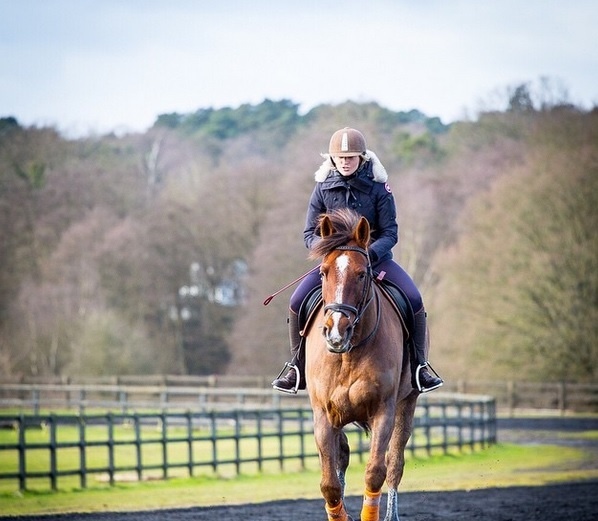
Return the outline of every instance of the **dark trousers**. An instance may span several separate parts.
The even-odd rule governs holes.
[[[394,283],[403,290],[410,302],[415,314],[423,308],[423,302],[421,294],[412,279],[402,267],[393,260],[388,260],[373,266],[375,272],[379,273],[383,271],[386,272],[385,278]],[[292,295],[290,301],[290,308],[294,313],[298,313],[302,302],[309,292],[321,283],[319,272],[316,270],[303,279]]]

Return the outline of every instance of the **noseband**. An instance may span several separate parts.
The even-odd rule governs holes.
[[[355,328],[360,321],[375,296],[378,309],[379,311],[379,294],[375,291],[368,299],[368,294],[371,287],[371,283],[373,279],[373,274],[370,257],[367,250],[356,246],[339,246],[334,250],[349,251],[355,251],[365,256],[367,260],[367,280],[363,287],[363,292],[357,307],[342,303],[332,303],[324,306],[324,312],[339,312],[349,320],[351,313],[355,317],[348,329],[351,339]],[[364,338],[355,345],[350,343],[345,349],[332,351],[338,353],[348,352],[353,348],[365,343],[377,330],[380,322],[380,314],[378,310],[375,326],[372,331]]]

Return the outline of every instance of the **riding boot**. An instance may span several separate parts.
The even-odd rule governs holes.
[[[301,337],[299,327],[298,315],[291,310],[289,310],[288,322],[290,347],[292,358],[290,362],[286,362],[283,369],[275,380],[271,384],[273,388],[286,393],[296,394],[299,389],[305,389],[305,379],[304,375],[305,365],[305,360],[301,348]],[[285,376],[281,376],[287,368],[288,370]]]
[[[430,366],[426,358],[426,338],[427,332],[426,313],[424,307],[414,315],[413,342],[417,365],[415,369],[414,379],[416,387],[419,392],[423,393],[431,391],[443,385],[443,381]],[[429,371],[430,368],[436,375],[432,375]]]

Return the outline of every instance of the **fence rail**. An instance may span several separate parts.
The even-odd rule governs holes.
[[[260,408],[282,408],[287,406],[308,405],[308,399],[306,394],[293,395],[283,394],[272,389],[246,388],[233,388],[133,385],[69,384],[0,384],[0,407],[31,411],[38,415],[42,409],[51,410],[61,409],[76,410],[81,414],[94,409],[104,409],[117,410],[123,413],[142,410],[184,410],[209,411],[215,409]]]
[[[206,411],[214,409],[249,408],[273,408],[295,407],[309,404],[305,393],[294,396],[278,393],[268,386],[263,387],[264,382],[258,377],[165,377],[150,377],[145,385],[139,385],[137,378],[102,379],[97,381],[116,381],[120,383],[0,383],[0,409],[14,408],[39,414],[43,410],[75,410],[81,414],[96,408],[109,409],[125,413],[142,409],[159,410],[193,410]],[[535,409],[583,412],[598,412],[598,384],[546,383],[535,383],[504,381],[458,381],[445,383],[444,391],[465,394],[490,395],[495,396],[498,409],[513,414],[519,409]],[[235,383],[239,385],[231,387],[224,386]]]
[[[242,404],[270,407],[296,406],[307,402],[307,397],[289,398],[273,391],[269,384],[270,379],[258,376],[211,375],[207,376],[181,375],[158,375],[136,376],[126,376],[79,379],[69,378],[33,378],[0,382],[0,407],[27,407],[34,412],[38,412],[40,407],[79,407],[80,413],[97,404],[101,406],[107,401],[120,402],[123,412],[145,405],[161,403],[167,408],[176,407],[183,402],[190,406],[203,408],[232,406],[236,401]],[[552,382],[480,381],[459,380],[446,382],[442,390],[448,392],[496,396],[497,408],[513,413],[518,409],[550,409],[562,412],[598,412],[598,383],[581,384],[566,382]]]
[[[311,409],[304,407],[282,409],[245,409],[196,412],[124,413],[92,414],[0,415],[0,489],[14,483],[21,491],[36,488],[59,490],[59,480],[77,480],[76,486],[87,488],[90,475],[113,484],[124,477],[142,480],[150,477],[166,479],[182,472],[189,476],[206,471],[220,475],[227,470],[239,475],[249,465],[260,473],[269,462],[284,470],[289,463],[304,469],[308,460],[317,461],[317,454],[313,438]],[[496,442],[496,402],[492,397],[451,395],[431,397],[423,395],[417,407],[414,431],[407,448],[412,455],[422,451],[429,455],[433,452],[483,448]],[[349,432],[353,454],[362,461],[369,448],[367,439],[362,431],[351,425]]]
[[[497,401],[497,407],[512,414],[518,409],[532,409],[555,410],[563,413],[567,411],[580,412],[598,412],[598,384],[594,383],[546,382],[484,381],[468,381],[462,380],[446,385],[444,388],[453,392],[466,393],[480,393],[494,396]]]

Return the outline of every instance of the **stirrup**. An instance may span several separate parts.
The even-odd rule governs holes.
[[[283,368],[275,379],[271,384],[273,388],[281,392],[289,394],[297,394],[299,387],[301,379],[301,374],[299,369],[297,365],[290,362],[285,362]],[[294,370],[296,374],[296,379],[295,386],[290,389],[282,388],[275,385],[275,382],[280,379],[283,374],[287,370]]]
[[[418,391],[423,394],[434,390],[442,386],[444,382],[443,381],[438,374],[428,362],[418,365],[416,369],[415,380]],[[429,368],[432,372],[440,381],[439,383],[431,387],[423,388],[420,381],[420,373],[423,368]]]

